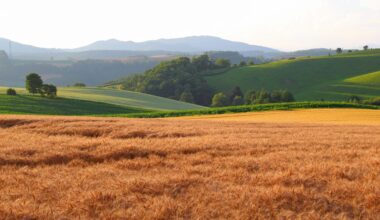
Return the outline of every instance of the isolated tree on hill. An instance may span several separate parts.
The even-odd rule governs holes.
[[[366,44],[363,48],[365,51],[369,49],[369,46],[367,45]]]
[[[86,84],[82,83],[76,83],[72,85],[75,87],[86,87]]]
[[[43,96],[47,95],[45,96],[47,96],[51,98],[56,97],[57,93],[57,89],[56,86],[49,84],[44,84],[41,86],[40,93]]]
[[[337,48],[336,51],[337,54],[339,54],[343,53],[343,49],[341,48]]]
[[[215,107],[220,107],[227,106],[229,105],[229,101],[227,97],[224,93],[218,93],[214,95],[212,99],[212,106]]]
[[[42,86],[43,82],[41,78],[38,74],[34,73],[32,73],[26,76],[26,88],[28,92],[34,94],[39,93]]]
[[[194,98],[193,94],[190,91],[186,90],[188,91],[184,91],[181,95],[179,100],[183,102],[194,103]]]
[[[7,89],[6,93],[7,95],[11,95],[12,96],[17,95],[16,90],[15,90],[11,88]]]

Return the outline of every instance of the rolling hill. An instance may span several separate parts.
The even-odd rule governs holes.
[[[18,55],[34,54],[49,53],[60,52],[60,50],[56,49],[54,49],[42,48],[30,45],[20,43],[12,41],[9,39],[4,38],[0,38],[0,50],[3,50],[9,52],[9,48],[11,43],[12,53]]]
[[[93,102],[102,103],[123,108],[154,110],[189,110],[204,109],[205,107],[188,103],[186,103],[174,100],[151,95],[141,93],[105,88],[90,87],[86,88],[63,87],[58,89],[58,95],[60,98],[64,98],[72,100],[77,100]],[[16,89],[19,94],[25,94],[25,89]],[[0,90],[0,94],[4,94],[6,89],[3,86]],[[109,112],[104,111],[104,115]]]
[[[122,106],[114,105],[106,103],[64,98],[59,97],[54,99],[46,98],[38,96],[25,95],[11,96],[0,94],[0,114],[26,114],[49,115],[113,115],[120,114],[139,113],[148,112],[148,110],[134,108]]]
[[[245,91],[252,89],[258,90],[263,89],[271,90],[280,89],[287,89],[293,92],[298,101],[310,100],[345,100],[348,96],[355,95],[365,98],[371,98],[380,96],[379,78],[380,76],[380,50],[370,50],[331,56],[291,59],[283,60],[266,64],[234,68],[218,75],[213,75],[206,77],[209,84],[217,91],[227,91],[231,89],[235,86],[239,86]]]
[[[375,72],[361,75],[344,80],[344,82],[355,84],[371,86],[376,86],[380,87],[380,71]]]

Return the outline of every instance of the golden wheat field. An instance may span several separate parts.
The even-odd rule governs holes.
[[[349,120],[356,120],[355,124],[335,123],[314,123],[316,119],[293,122],[272,120],[216,120],[208,118],[180,119],[127,119],[82,117],[0,116],[0,219],[380,219],[380,123],[363,123],[368,110],[356,110]],[[310,114],[310,110],[283,112],[284,117],[288,114]],[[348,114],[345,110],[329,110],[337,115]],[[258,113],[264,118],[269,116],[265,113]],[[320,117],[318,111],[314,111],[315,117]],[[370,114],[380,114],[374,111]]]

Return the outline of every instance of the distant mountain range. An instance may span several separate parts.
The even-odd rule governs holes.
[[[120,41],[115,39],[104,41],[98,41],[89,45],[75,49],[75,51],[107,50],[121,50],[144,51],[155,51],[159,50],[163,51],[180,52],[196,53],[210,51],[235,51],[239,52],[244,51],[280,52],[279,51],[271,48],[260,46],[239,42],[231,41],[216,37],[208,36],[192,36],[194,37],[189,37],[170,39],[163,39],[141,42],[124,41]]]
[[[197,54],[210,51],[230,51],[243,52],[255,55],[270,54],[280,53],[280,51],[272,48],[262,46],[252,45],[245,43],[227,40],[221,38],[209,36],[192,36],[194,37],[189,37],[170,39],[161,39],[142,42],[122,41],[114,39],[103,41],[98,41],[82,47],[71,49],[58,49],[42,48],[15,42],[8,39],[0,38],[0,50],[4,50],[14,58],[21,59],[49,59],[52,57],[61,59],[74,58],[81,58],[85,59],[94,57],[99,58],[112,58],[124,56],[144,55],[148,56],[153,55],[191,54]],[[76,53],[82,53],[79,55]]]
[[[218,37],[208,36],[193,36],[181,38],[152,40],[143,42],[123,41],[113,39],[101,41],[97,41],[91,44],[82,47],[71,49],[63,49],[41,48],[12,41],[4,38],[0,38],[0,51],[3,50],[14,59],[35,60],[48,60],[52,59],[59,60],[74,60],[97,59],[121,59],[136,56],[145,56],[149,57],[154,56],[193,55],[213,51],[229,51],[238,52],[246,57],[262,57],[272,59],[306,56],[321,56],[335,53],[329,49],[322,48],[296,51],[292,52],[284,52],[272,48],[227,40]],[[371,49],[380,47],[380,45],[370,44]]]

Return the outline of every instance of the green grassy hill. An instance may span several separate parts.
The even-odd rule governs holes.
[[[110,115],[123,114],[138,113],[149,112],[146,110],[141,109],[119,106],[105,103],[73,99],[61,98],[56,98],[52,99],[44,97],[27,95],[7,96],[9,95],[0,94],[0,114],[27,114],[50,115]]]
[[[146,94],[121,90],[105,88],[90,87],[86,88],[78,88],[67,87],[63,88],[58,88],[58,96],[62,98],[82,100],[105,103],[107,104],[121,106],[119,107],[132,108],[155,110],[174,110],[197,109],[201,109],[206,108],[201,106],[169,99]],[[16,89],[19,94],[25,94],[25,89]],[[0,94],[4,94],[6,89],[3,86],[0,90]]]
[[[221,74],[208,76],[206,78],[211,87],[218,91],[228,91],[235,86],[239,86],[245,91],[252,89],[258,90],[263,88],[268,90],[283,89],[287,89],[293,92],[298,101],[325,100],[344,100],[351,95],[356,95],[365,98],[380,97],[380,50],[369,50],[333,56],[302,58],[291,60],[283,60],[276,62],[266,64],[235,68]]]
[[[380,87],[380,71],[378,71],[376,72],[370,73],[361,75],[344,80],[344,82],[349,83],[363,85],[372,86],[376,86]]]

